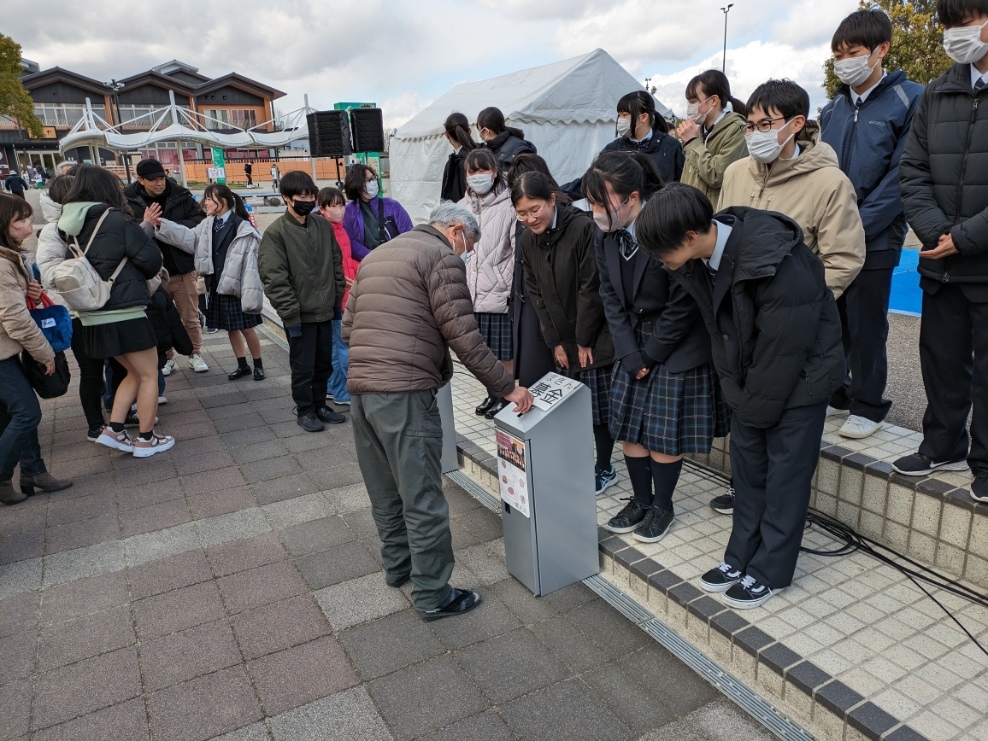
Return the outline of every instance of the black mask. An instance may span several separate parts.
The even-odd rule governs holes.
[[[293,210],[300,216],[306,216],[312,212],[316,206],[316,201],[302,201],[295,199],[292,204]]]

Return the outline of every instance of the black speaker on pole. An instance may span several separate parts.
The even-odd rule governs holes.
[[[319,157],[340,158],[352,154],[353,150],[351,143],[350,127],[346,111],[338,110],[328,110],[308,114],[306,119],[309,135],[310,156]]]
[[[351,108],[350,113],[352,122],[353,142],[353,149],[357,152],[385,152],[385,144],[382,109],[376,108]]]

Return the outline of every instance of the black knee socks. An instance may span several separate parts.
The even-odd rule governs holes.
[[[611,436],[607,424],[593,425],[593,430],[596,449],[596,465],[602,469],[609,469],[611,466],[612,455],[614,446],[614,440]]]
[[[653,499],[653,489],[650,462],[650,457],[632,457],[625,455],[625,461],[633,492],[633,498],[635,502],[644,506],[650,506]]]
[[[655,492],[652,506],[673,512],[673,494],[679,479],[683,463],[681,459],[673,463],[661,463],[649,458],[651,473]]]
[[[253,364],[255,368],[263,368],[263,364],[262,360],[259,356],[258,358],[252,358]]]
[[[238,365],[238,369],[247,370],[251,370],[247,363],[245,355],[237,358]]]

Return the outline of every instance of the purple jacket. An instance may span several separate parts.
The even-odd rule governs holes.
[[[365,226],[360,201],[352,201],[346,204],[343,226],[350,238],[352,255],[354,259],[360,261],[371,252],[363,243]],[[384,217],[392,217],[400,233],[410,232],[414,227],[409,215],[398,202],[390,198],[384,197]],[[373,208],[377,209],[377,204],[373,204]]]

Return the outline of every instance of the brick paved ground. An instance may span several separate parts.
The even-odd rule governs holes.
[[[46,406],[41,433],[46,462],[57,475],[75,478],[73,489],[0,510],[0,739],[204,739],[219,736],[230,739],[502,739],[752,739],[769,737],[718,693],[581,584],[537,600],[504,571],[500,522],[460,489],[447,486],[458,566],[454,583],[480,588],[486,602],[472,615],[425,625],[403,591],[386,588],[379,565],[376,538],[355,458],[349,424],[308,435],[293,422],[284,352],[269,340],[264,341],[268,381],[228,383],[224,374],[235,365],[224,335],[207,335],[204,353],[213,370],[196,376],[183,364],[168,380],[169,405],[160,408],[161,429],[180,440],[171,452],[142,461],[89,444],[75,392]]]

